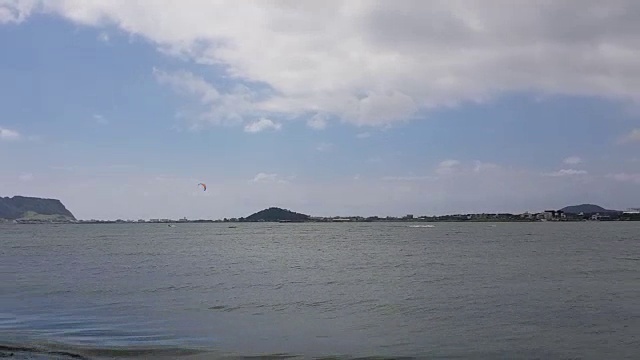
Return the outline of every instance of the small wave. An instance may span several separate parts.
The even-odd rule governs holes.
[[[62,360],[69,359],[90,359],[82,355],[70,352],[53,350],[48,350],[43,348],[31,347],[16,346],[0,345],[0,357],[16,359],[35,359],[33,360],[46,359]]]
[[[252,360],[256,359],[270,360],[303,359],[308,357],[292,353],[241,354],[201,349],[177,348],[84,348],[62,349],[57,346],[46,347],[36,346],[22,346],[0,345],[0,356],[18,360],[87,360],[107,358],[154,359],[177,359],[184,358],[193,359]],[[319,355],[311,358],[318,360],[365,360],[416,359],[412,357],[367,356],[325,355]]]
[[[191,356],[206,353],[211,351],[201,349],[179,348],[174,347],[138,348],[134,347],[128,348],[96,348],[74,347],[56,344],[45,345],[4,345],[0,344],[0,358],[4,358],[28,360],[90,360],[94,358],[121,358],[125,357],[138,358],[144,358],[173,359],[185,356]]]
[[[243,305],[237,306],[217,305],[216,306],[212,306],[207,309],[212,310],[218,310],[226,312],[231,312],[236,310],[245,309],[243,308],[248,308],[251,306],[241,306]]]
[[[409,227],[414,228],[433,228],[436,226],[434,225],[409,225]]]
[[[310,358],[316,360],[412,360],[416,358],[410,357],[396,357],[374,356],[364,356],[360,357],[344,356],[329,356],[309,357],[305,357],[298,355],[284,353],[282,354],[249,355],[241,356],[243,355],[229,356],[221,357],[221,359],[232,360],[252,360],[256,359],[267,360],[301,359]]]

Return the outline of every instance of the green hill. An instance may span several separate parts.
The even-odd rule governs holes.
[[[561,211],[572,214],[580,214],[578,213],[590,214],[601,213],[599,214],[610,213],[616,213],[620,211],[614,210],[609,210],[597,205],[589,204],[582,204],[578,205],[569,206],[562,208]]]
[[[310,216],[304,214],[293,212],[289,210],[275,207],[270,207],[270,208],[262,210],[251,215],[242,220],[245,221],[253,222],[258,221],[273,222],[282,221],[290,221],[294,222],[303,221],[309,220]]]
[[[76,220],[73,214],[64,206],[60,200],[54,199],[48,199],[32,197],[15,196],[13,197],[0,197],[0,219],[17,220]]]

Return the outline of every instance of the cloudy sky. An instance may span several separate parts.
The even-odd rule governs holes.
[[[389,215],[541,210],[588,202],[618,209],[640,206],[640,2],[632,0],[498,1],[260,1],[0,0],[0,196],[26,195],[60,199],[79,218],[215,218],[245,216],[268,206],[279,206],[314,215]],[[205,193],[196,186],[201,181],[209,186]]]

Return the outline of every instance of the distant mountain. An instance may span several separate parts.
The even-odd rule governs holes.
[[[293,212],[292,211],[275,207],[271,207],[258,212],[257,212],[243,219],[245,221],[264,221],[268,222],[281,221],[307,221],[310,217],[309,215]]]
[[[16,196],[12,197],[0,197],[0,219],[5,219],[14,220],[18,219],[61,220],[76,220],[73,214],[64,206],[60,200],[54,199],[48,199],[33,197]]]
[[[603,213],[615,213],[620,211],[614,210],[609,210],[597,205],[589,204],[582,204],[580,205],[568,206],[561,209],[564,213],[577,214],[582,213],[586,214]]]

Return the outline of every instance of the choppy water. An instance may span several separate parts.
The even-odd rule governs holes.
[[[364,357],[369,356],[435,358],[640,358],[640,223],[606,223],[495,223],[436,223],[434,228],[412,227],[407,223],[309,224],[240,224],[234,229],[225,224],[181,224],[174,228],[159,224],[107,225],[0,225],[0,345],[43,346],[95,355],[178,358],[202,350],[209,358],[227,355],[285,354],[306,357]]]

